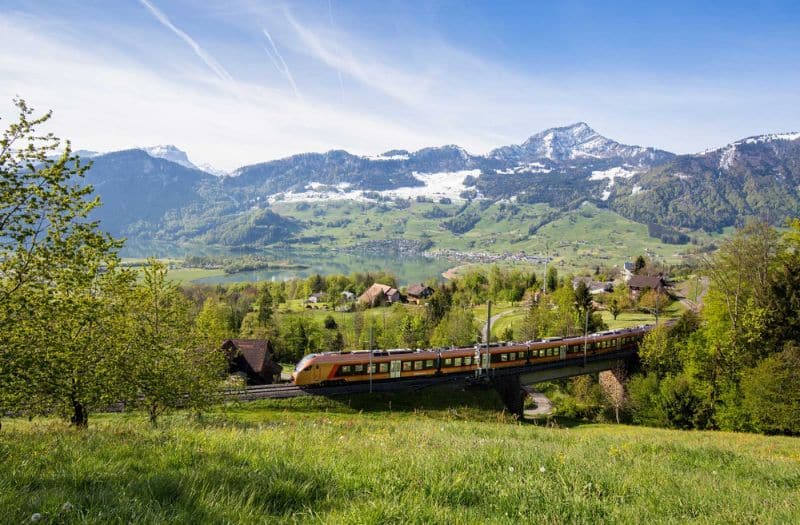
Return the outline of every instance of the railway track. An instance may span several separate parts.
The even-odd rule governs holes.
[[[371,386],[367,383],[352,384],[339,386],[309,387],[301,387],[291,384],[281,384],[249,386],[244,389],[231,389],[223,391],[224,397],[246,401],[260,399],[278,399],[314,395],[331,396],[373,392],[384,392],[410,390],[418,390],[432,386],[450,383],[466,377],[460,374],[455,377],[411,378],[403,380],[375,381]]]

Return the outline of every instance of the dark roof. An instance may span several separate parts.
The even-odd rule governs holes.
[[[658,275],[654,276],[632,275],[627,283],[629,288],[642,289],[647,289],[645,288],[662,290],[666,287],[666,283],[662,276]]]
[[[260,373],[264,367],[264,363],[270,360],[269,342],[265,339],[231,339],[224,342],[222,346],[223,350],[238,350],[247,363],[256,373]]]
[[[432,293],[433,289],[421,283],[416,283],[408,286],[407,290],[407,294],[413,296],[421,296]]]

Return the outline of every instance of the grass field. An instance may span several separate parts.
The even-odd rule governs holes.
[[[609,329],[615,329],[624,328],[646,324],[655,324],[655,318],[652,314],[635,311],[628,311],[620,313],[615,321],[612,315],[606,310],[601,310],[600,313],[605,323]],[[516,307],[512,311],[508,311],[495,322],[492,326],[492,334],[495,339],[501,338],[507,328],[511,327],[514,332],[514,336],[515,340],[521,340],[520,330],[526,315],[526,311],[525,307]],[[675,302],[669,307],[664,309],[659,318],[660,321],[678,317],[683,310],[682,306],[679,302]]]
[[[739,434],[672,431],[609,425],[577,425],[558,429],[515,422],[503,414],[493,391],[445,391],[399,395],[356,396],[348,399],[303,398],[232,406],[212,412],[201,424],[183,413],[172,416],[153,429],[141,414],[94,417],[88,431],[77,432],[54,420],[6,420],[0,433],[0,523],[25,523],[38,512],[46,523],[278,523],[293,522],[364,523],[796,523],[800,513],[800,439]]]

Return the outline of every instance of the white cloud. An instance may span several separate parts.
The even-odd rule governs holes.
[[[212,56],[201,47],[193,38],[183,31],[175,26],[164,13],[147,0],[140,0],[140,2],[159,22],[174,33],[190,46],[196,55],[222,80],[234,85],[234,80],[225,68]]]
[[[262,28],[262,31],[268,40],[272,49],[272,53],[268,49],[264,48],[277,70],[286,77],[295,94],[298,99],[302,100],[302,99],[294,79],[284,59],[280,53],[271,36],[267,29]]]

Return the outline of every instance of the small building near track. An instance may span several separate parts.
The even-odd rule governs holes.
[[[273,361],[272,343],[266,339],[229,339],[223,343],[222,348],[228,359],[230,373],[244,375],[248,384],[271,384],[280,380],[280,376],[282,369],[280,365]]]
[[[406,291],[408,300],[420,304],[424,299],[428,299],[434,292],[432,288],[422,283],[418,283],[409,285]]]

